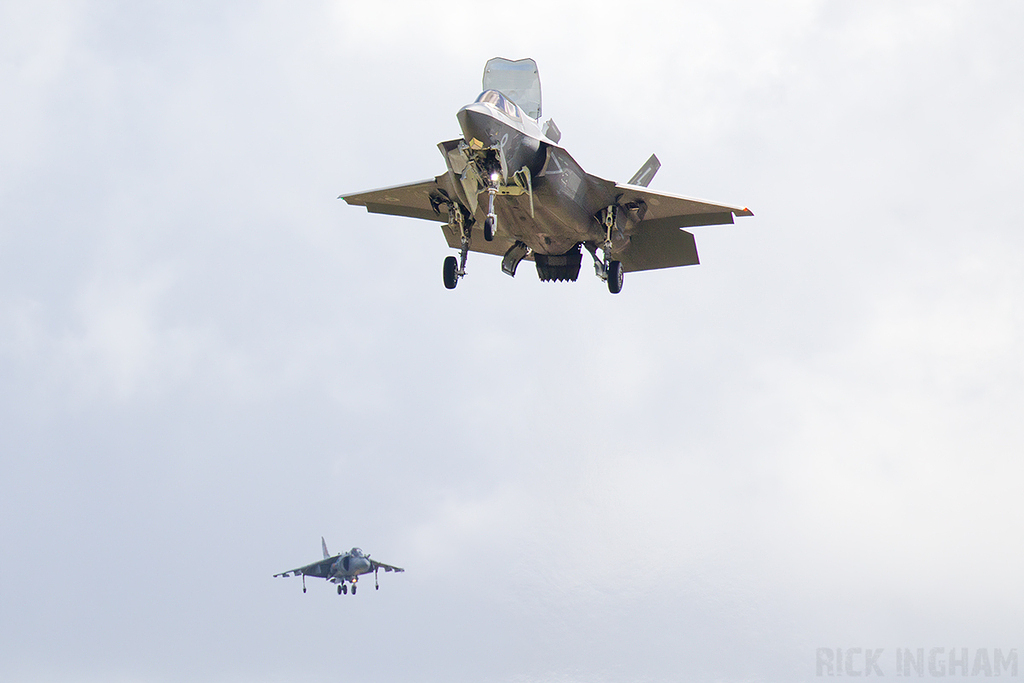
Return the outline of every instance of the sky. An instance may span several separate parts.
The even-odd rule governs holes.
[[[0,3],[0,680],[32,683],[323,680],[454,683],[740,681],[807,681],[828,678],[835,649],[846,674],[871,673],[866,650],[886,677],[899,674],[897,655],[920,648],[937,662],[1024,652],[1024,508],[1019,501],[1024,469],[1024,236],[1016,200],[1024,175],[1024,6],[1011,0],[906,2],[444,2],[11,2]],[[590,174],[625,181],[654,151],[664,164],[650,189],[751,207],[734,225],[695,228],[701,266],[630,274],[614,297],[584,264],[578,283],[541,283],[527,263],[510,279],[491,255],[470,254],[467,277],[448,292],[440,270],[449,250],[437,225],[350,208],[337,195],[429,178],[445,170],[436,143],[459,135],[455,112],[478,95],[484,62],[494,56],[538,61],[546,116],[557,120],[564,146]],[[380,576],[380,590],[339,597],[327,583],[271,576],[319,559],[321,535],[333,553],[355,546],[407,572]]]

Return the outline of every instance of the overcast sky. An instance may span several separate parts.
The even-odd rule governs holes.
[[[1024,7],[1018,2],[417,2],[14,2],[0,3],[0,680],[25,682],[348,681],[467,683],[816,680],[818,648],[883,648],[878,667],[894,677],[896,648],[1024,649],[1024,507],[1020,500],[1024,438],[1024,235],[1019,205],[1024,169]],[[565,147],[590,174],[623,181],[654,151],[664,164],[651,189],[750,207],[756,217],[696,231],[702,266],[628,274],[622,294],[611,296],[585,262],[578,283],[541,283],[529,263],[511,280],[494,257],[473,253],[457,291],[444,290],[440,266],[450,252],[436,223],[368,214],[335,199],[340,194],[428,178],[445,169],[435,144],[459,135],[455,112],[478,95],[484,62],[492,56],[538,60],[546,115],[557,120]],[[319,558],[322,535],[333,553],[357,546],[407,573],[382,575],[380,590],[339,597],[326,582],[271,577]]]

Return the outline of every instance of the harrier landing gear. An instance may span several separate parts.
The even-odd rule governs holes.
[[[337,590],[339,595],[344,594],[342,593],[347,593],[347,585],[343,583],[339,585]]]
[[[465,267],[469,251],[471,223],[467,223],[467,217],[460,204],[455,203],[448,203],[449,215],[449,225],[458,231],[461,245],[460,256],[458,260],[453,256],[445,257],[443,271],[444,284],[447,289],[453,289],[458,285],[458,280],[466,274]]]

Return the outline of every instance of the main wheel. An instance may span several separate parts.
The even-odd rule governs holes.
[[[351,591],[354,596],[356,593],[357,586],[355,585],[353,585]]]
[[[339,595],[341,595],[343,591],[343,585],[339,585],[337,588],[337,591]]]
[[[458,281],[457,268],[458,262],[455,256],[449,256],[445,258],[443,270],[444,284],[447,289],[454,289],[456,286]]]
[[[485,220],[483,228],[485,241],[493,241],[494,235],[494,221],[489,215]]]
[[[608,264],[608,274],[607,281],[609,290],[612,294],[616,294],[620,292],[622,288],[624,279],[624,275],[621,262],[617,261],[610,261]]]

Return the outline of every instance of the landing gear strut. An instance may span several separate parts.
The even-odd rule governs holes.
[[[461,245],[460,256],[458,260],[453,256],[446,257],[443,269],[444,284],[447,289],[453,289],[458,285],[458,280],[466,274],[465,268],[468,255],[470,240],[470,227],[461,206],[456,203],[448,203],[449,215],[449,224],[459,232]]]
[[[484,237],[486,241],[493,241],[495,230],[496,232],[497,217],[494,210],[494,199],[498,191],[497,181],[493,174],[487,186],[488,200],[488,212],[484,224]]]
[[[610,259],[612,244],[612,231],[615,227],[617,206],[613,205],[605,208],[603,219],[605,230],[605,241],[599,245],[594,242],[585,243],[586,248],[591,254],[594,260],[595,272],[598,277],[607,282],[610,293],[616,294],[621,291],[624,279],[624,272],[620,261]],[[603,253],[603,259],[598,257],[597,252],[598,245]]]

